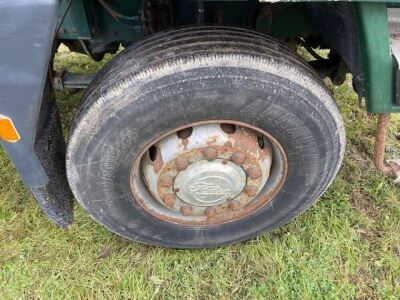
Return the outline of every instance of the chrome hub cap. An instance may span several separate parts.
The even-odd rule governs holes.
[[[131,185],[135,198],[144,209],[162,219],[173,222],[195,225],[204,225],[225,222],[242,217],[266,203],[274,194],[285,175],[286,169],[283,152],[270,138],[258,131],[236,124],[214,124],[197,125],[174,132],[160,139],[151,145],[131,171]],[[276,170],[275,175],[271,175],[271,165],[276,162]]]
[[[180,172],[176,177],[174,184],[174,190],[179,192],[175,193],[179,199],[188,204],[196,206],[211,206],[225,203],[239,195],[246,185],[246,173],[241,167],[231,162],[220,159],[210,162],[206,160],[197,161],[189,165],[186,170]]]

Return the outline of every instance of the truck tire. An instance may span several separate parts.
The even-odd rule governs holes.
[[[126,238],[147,244],[178,248],[214,247],[248,239],[287,223],[314,203],[333,181],[342,161],[345,144],[345,133],[342,119],[334,100],[324,84],[305,62],[279,42],[258,33],[238,28],[201,26],[173,30],[152,36],[134,45],[115,57],[99,74],[87,90],[74,122],[67,151],[67,174],[71,188],[78,202],[94,219],[113,232]]]

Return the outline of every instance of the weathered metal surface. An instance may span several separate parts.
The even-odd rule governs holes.
[[[141,37],[145,34],[144,22],[141,18],[142,14],[142,1],[108,1],[90,0],[86,1],[80,0],[71,0],[62,0],[58,13],[59,17],[59,21],[63,21],[58,26],[59,30],[57,34],[58,38],[62,40],[70,40],[78,39],[82,40],[96,39],[106,43],[117,41],[134,41]]]
[[[386,141],[387,127],[390,121],[390,114],[382,113],[378,117],[377,127],[375,141],[374,162],[376,169],[386,175],[394,177],[396,183],[400,182],[400,159],[388,160],[387,165],[384,160],[385,154],[385,145]]]
[[[227,222],[244,216],[264,205],[274,196],[284,180],[287,168],[285,156],[282,149],[277,146],[273,149],[269,137],[260,139],[261,133],[252,129],[239,126],[233,126],[233,131],[226,127],[222,129],[219,124],[192,125],[192,134],[184,139],[179,138],[179,134],[173,133],[157,141],[153,144],[157,150],[157,156],[150,152],[144,153],[140,166],[140,171],[135,169],[138,163],[134,164],[131,175],[131,187],[136,200],[145,210],[161,219],[176,223],[192,225],[208,225]],[[277,156],[283,160],[276,166],[276,170],[280,172],[278,176],[279,180],[275,180],[267,189],[263,189],[269,177],[274,154],[276,149],[281,153]],[[141,177],[148,192],[141,192],[137,185],[138,173],[142,173]],[[161,156],[164,163],[160,169],[154,169],[154,161]]]
[[[25,184],[30,187],[43,187],[47,185],[48,178],[34,150],[36,132],[42,101],[44,87],[51,55],[54,33],[56,27],[58,0],[28,0],[24,1],[2,0],[0,6],[0,38],[2,42],[0,52],[0,113],[11,118],[22,139],[17,144],[1,143],[13,162]]]
[[[164,157],[166,164],[158,174],[159,180],[156,188],[154,184],[155,180],[149,176],[154,176],[150,158],[149,167],[143,172],[151,192],[158,199],[164,199],[164,194],[169,194],[175,191],[178,200],[175,204],[175,210],[179,211],[182,205],[190,204],[198,207],[193,209],[192,215],[204,215],[205,210],[201,207],[226,203],[235,198],[244,188],[246,184],[246,172],[252,184],[256,182],[257,190],[267,181],[271,159],[270,148],[260,149],[256,132],[240,128],[236,131],[235,125],[231,130],[228,126],[217,124],[213,125],[206,125],[192,128],[192,135],[184,139],[179,138],[179,134],[174,134],[158,143],[156,147],[160,150],[158,155]],[[232,155],[240,153],[247,158],[247,163],[243,162],[240,166],[231,161]],[[180,172],[177,164],[183,160],[188,161],[188,168]],[[210,192],[212,188],[214,195],[205,196],[206,191]],[[214,185],[209,179],[209,175],[213,180]],[[163,184],[168,179],[168,185]],[[238,181],[235,187],[234,181]],[[172,181],[175,182],[172,188]]]
[[[85,89],[91,83],[95,76],[95,74],[70,73],[66,71],[64,71],[54,77],[54,84],[55,89],[59,90],[72,89]]]
[[[60,5],[58,11],[58,21],[57,26],[58,30],[57,35],[59,39],[90,39],[93,37],[85,10],[85,8],[83,0],[61,0]]]
[[[386,3],[382,2],[376,3],[361,2],[356,4],[358,20],[358,24],[362,58],[363,64],[363,70],[365,81],[366,102],[367,110],[373,113],[400,112],[400,106],[396,106],[394,97],[395,81],[394,75],[395,65],[390,49],[388,23],[388,19]]]
[[[49,63],[51,59],[57,19],[57,10],[59,2],[55,0],[29,0],[25,1],[3,0],[0,3],[0,37],[2,41],[0,49],[0,113],[11,118],[20,136],[20,140],[16,144],[2,143],[24,182],[33,194],[38,204],[51,220],[60,226],[67,227],[72,221],[72,206],[73,200],[65,174],[65,144],[62,134],[56,106],[51,91],[48,76]]]

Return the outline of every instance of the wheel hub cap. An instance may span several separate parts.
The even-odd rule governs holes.
[[[131,186],[136,200],[147,212],[167,221],[192,225],[201,225],[223,223],[244,216],[265,204],[274,196],[285,175],[286,162],[282,160],[282,151],[271,137],[254,129],[235,124],[206,123],[197,125],[169,133],[152,144],[131,171]],[[279,152],[277,157],[275,171],[270,181],[270,173],[275,151]]]
[[[217,159],[211,162],[203,160],[190,164],[187,169],[179,173],[176,178],[174,184],[174,190],[177,191],[176,194],[180,199],[188,204],[198,206],[211,206],[221,204],[233,199],[241,193],[246,184],[246,173],[241,167],[229,161]]]

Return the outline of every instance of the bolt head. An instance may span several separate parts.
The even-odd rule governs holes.
[[[173,179],[172,177],[168,175],[165,175],[160,178],[160,183],[162,187],[171,187],[173,183]]]
[[[183,215],[187,216],[192,214],[192,207],[187,205],[183,206],[182,206],[180,210]]]
[[[258,188],[254,186],[248,186],[245,188],[245,192],[248,196],[252,197],[256,195],[258,190]]]
[[[212,161],[216,159],[218,154],[217,150],[212,148],[208,148],[204,150],[203,153],[204,158],[208,161]]]
[[[235,211],[239,209],[240,207],[240,203],[238,201],[234,200],[229,204],[229,206],[230,208]]]
[[[175,195],[171,193],[167,194],[166,194],[163,199],[164,202],[167,207],[172,207],[174,205],[175,199]]]
[[[180,172],[181,171],[182,171],[186,169],[189,164],[189,163],[188,159],[182,158],[178,158],[176,162],[176,166]]]
[[[210,207],[210,208],[205,209],[205,211],[204,212],[207,217],[210,218],[214,217],[216,213],[215,209]]]
[[[247,170],[247,172],[248,176],[252,179],[254,180],[259,178],[262,174],[261,175],[261,170],[257,167],[252,167]]]
[[[245,154],[238,152],[237,152],[232,155],[231,159],[235,164],[242,165],[245,161],[246,157]]]

